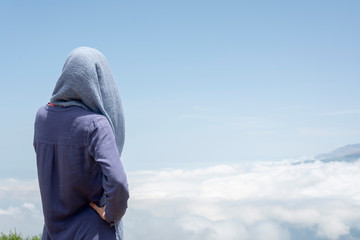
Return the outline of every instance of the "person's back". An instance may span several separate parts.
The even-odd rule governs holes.
[[[117,149],[113,131],[107,119],[103,116],[76,106],[68,107],[58,107],[47,105],[40,108],[36,117],[35,126],[34,145],[37,157],[38,176],[45,220],[48,235],[42,239],[115,239],[115,227],[108,224],[116,222],[122,217],[127,206],[128,193],[126,176],[123,169]],[[108,222],[104,221],[89,205],[90,202],[98,203],[103,194],[106,196],[106,210],[105,217]]]

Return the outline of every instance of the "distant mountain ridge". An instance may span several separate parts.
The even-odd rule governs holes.
[[[344,146],[336,149],[328,153],[316,155],[315,159],[318,160],[325,162],[340,161],[350,161],[350,162],[359,160],[360,158],[360,144],[351,144]]]
[[[360,159],[360,144],[350,144],[345,146],[337,148],[331,152],[317,155],[314,159],[309,159],[304,161],[291,163],[293,164],[292,165],[304,164],[310,163],[314,163],[315,161],[330,162],[338,161],[339,162],[354,162]]]

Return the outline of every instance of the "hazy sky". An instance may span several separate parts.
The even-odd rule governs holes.
[[[1,123],[1,176],[35,176],[34,157],[32,146],[33,123],[34,115],[39,106],[48,102],[68,52],[79,46],[88,46],[100,49],[108,59],[122,96],[126,120],[126,141],[123,158],[125,166],[128,170],[204,166],[216,163],[229,163],[252,160],[282,159],[290,157],[311,156],[346,144],[359,142],[360,130],[360,86],[359,75],[360,29],[359,1],[300,1],[296,3],[287,1],[184,1],[26,1],[0,1],[0,48],[1,52],[0,63],[2,68],[0,93],[2,114]]]

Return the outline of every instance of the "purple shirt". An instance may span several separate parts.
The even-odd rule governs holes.
[[[117,148],[113,131],[107,119],[103,116],[75,106],[69,107],[54,107],[47,105],[38,110],[35,121],[34,144],[37,160],[38,177],[46,228],[51,239],[100,239],[115,240],[115,228],[111,223],[117,222],[123,215],[127,207],[127,201],[129,197],[128,186],[126,177]],[[105,194],[106,211],[105,216],[108,222],[104,221],[89,205],[90,201],[98,204],[103,193]]]

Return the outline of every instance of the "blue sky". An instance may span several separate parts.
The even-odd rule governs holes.
[[[181,167],[190,168],[218,163],[289,158],[314,155],[346,144],[359,142],[360,129],[359,84],[359,24],[359,1],[302,1],[297,3],[284,1],[106,1],[49,2],[45,1],[1,1],[0,16],[1,36],[0,41],[2,74],[0,94],[2,111],[1,170],[1,176],[35,176],[33,149],[31,145],[33,119],[37,108],[48,101],[67,55],[71,50],[79,46],[88,46],[100,49],[108,59],[121,93],[125,111],[127,132],[123,158],[126,168],[130,170]]]
[[[144,232],[136,232],[136,223],[150,219],[155,220],[146,233],[154,233],[154,239],[162,239],[156,233],[158,224],[169,231],[166,240],[178,230],[181,239],[235,239],[238,235],[246,239],[263,239],[254,232],[265,232],[274,239],[296,239],[295,235],[312,235],[307,239],[347,239],[351,231],[360,231],[359,220],[352,212],[358,212],[360,193],[352,183],[358,181],[359,165],[323,165],[293,166],[282,159],[309,157],[332,150],[336,147],[359,142],[360,130],[360,60],[360,1],[217,1],[213,0],[151,1],[0,1],[0,65],[2,70],[0,93],[1,123],[0,156],[0,227],[0,231],[11,229],[14,222],[23,233],[36,233],[41,231],[41,210],[36,180],[35,154],[32,147],[33,123],[37,109],[48,102],[67,55],[74,47],[85,46],[97,48],[107,57],[120,90],[126,118],[126,138],[123,156],[124,167],[129,173],[131,189],[134,193],[125,225],[131,239],[139,239]],[[221,220],[213,209],[226,210],[231,205],[255,215],[250,224],[240,211]],[[165,194],[177,188],[183,189],[186,200]],[[34,218],[33,225],[28,225],[28,218],[22,220],[15,217],[23,212]],[[175,205],[188,210],[186,214],[172,215]],[[305,213],[297,218],[297,199],[304,200],[300,208]],[[283,186],[286,201],[271,198],[283,194],[276,186]],[[269,192],[260,195],[253,189],[266,189],[270,180]],[[161,207],[162,213],[150,212]],[[337,194],[345,192],[348,200]],[[202,204],[201,197],[211,197]],[[338,206],[342,213],[332,213]],[[217,198],[222,194],[230,199]],[[244,190],[246,195],[235,195]],[[196,222],[193,227],[185,222]],[[319,205],[319,199],[327,204]],[[196,206],[188,205],[194,200]]]
[[[359,80],[359,6],[358,1],[303,1],[295,3],[283,1],[106,1],[49,2],[45,1],[1,1],[0,16],[1,36],[0,40],[2,75],[1,80],[2,136],[1,145],[2,165],[1,176],[35,176],[32,143],[32,124],[37,108],[48,101],[67,55],[73,49],[79,46],[88,46],[100,49],[108,59],[121,93],[125,111],[127,132],[123,158],[126,168],[130,170],[181,167],[195,167],[218,163],[300,157],[304,155],[311,156],[345,144],[358,142],[360,133]]]

